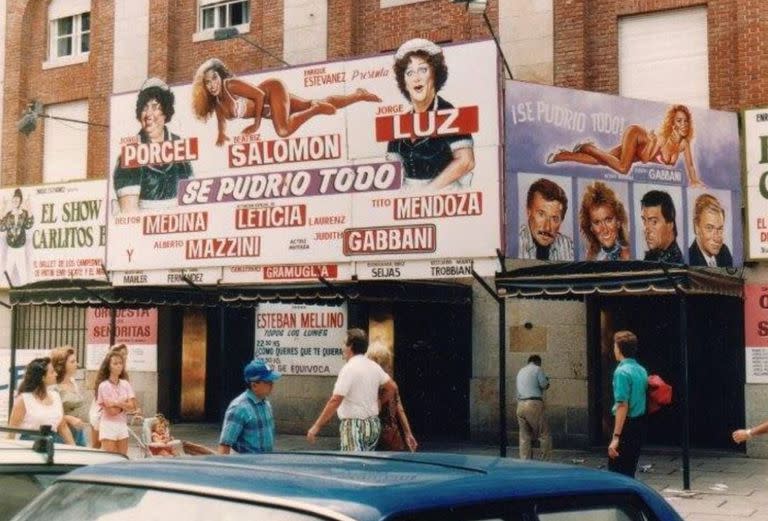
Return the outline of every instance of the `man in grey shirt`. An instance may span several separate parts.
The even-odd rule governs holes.
[[[518,404],[516,413],[519,427],[519,454],[521,459],[532,459],[532,441],[538,438],[542,454],[542,460],[550,460],[552,444],[548,425],[546,419],[543,398],[543,391],[549,388],[549,378],[541,368],[541,356],[531,354],[526,365],[520,369],[516,378],[517,396]]]

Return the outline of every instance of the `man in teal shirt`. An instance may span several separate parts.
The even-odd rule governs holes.
[[[633,332],[624,330],[614,333],[614,355],[619,363],[614,371],[613,382],[614,403],[612,412],[615,417],[612,439],[608,448],[608,469],[634,478],[645,432],[646,397],[648,373],[635,359],[638,348],[638,339]]]

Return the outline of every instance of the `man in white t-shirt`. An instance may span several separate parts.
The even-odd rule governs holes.
[[[314,443],[318,433],[337,411],[340,422],[340,450],[345,451],[371,451],[375,449],[380,433],[381,427],[379,419],[379,403],[385,403],[393,397],[397,389],[396,384],[380,366],[365,356],[368,346],[367,335],[360,329],[350,329],[347,333],[347,338],[342,350],[342,356],[346,362],[339,374],[331,396],[322,412],[307,433],[307,438],[310,443]],[[380,388],[382,392],[381,398],[379,394]]]

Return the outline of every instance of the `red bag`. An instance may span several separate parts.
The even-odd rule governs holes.
[[[648,376],[647,405],[647,414],[653,414],[665,406],[672,404],[673,392],[672,386],[667,384],[659,375],[653,374]]]
[[[376,450],[383,451],[407,451],[408,449],[405,439],[404,431],[399,419],[398,410],[398,403],[399,397],[397,394],[380,410],[381,431]]]

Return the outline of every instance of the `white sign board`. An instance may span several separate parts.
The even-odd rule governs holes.
[[[266,303],[256,307],[255,356],[264,359],[281,373],[288,375],[337,375],[343,365],[341,348],[346,339],[348,326],[347,309],[346,305],[336,306]]]
[[[748,246],[747,253],[747,259],[758,260],[768,259],[768,108],[745,110],[742,115],[744,156],[745,160],[746,180],[746,216],[745,229]]]
[[[105,181],[86,181],[51,185],[42,185],[0,190],[0,261],[1,271],[7,272],[13,285],[23,285],[38,281],[68,279],[105,279],[103,268],[105,256],[107,203],[105,199],[107,187]],[[0,287],[8,287],[6,279],[0,272]]]

